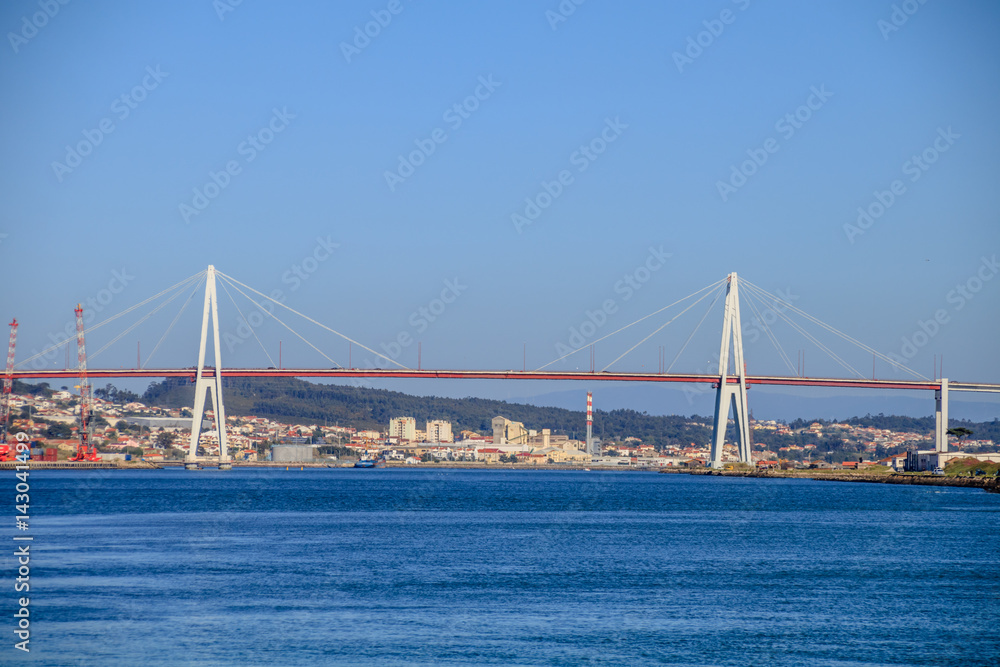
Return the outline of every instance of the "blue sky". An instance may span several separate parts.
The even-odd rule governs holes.
[[[0,7],[0,76],[3,84],[0,252],[9,269],[1,314],[21,321],[18,361],[41,349],[70,321],[77,301],[96,300],[98,322],[212,265],[261,291],[281,290],[285,303],[382,352],[405,333],[396,360],[415,367],[419,339],[425,368],[514,368],[542,366],[610,298],[616,307],[587,343],[734,272],[884,353],[900,354],[921,374],[931,376],[937,354],[951,379],[999,381],[1000,361],[995,345],[1000,299],[998,214],[1000,9],[990,2],[611,2],[295,2],[15,2]],[[93,366],[135,366],[136,342],[150,352],[187,296],[183,296],[92,361]],[[614,366],[626,370],[655,370],[661,344],[671,360],[703,314],[707,300]],[[201,295],[197,295],[149,365],[193,365]],[[224,365],[270,366],[255,338],[238,336],[239,314],[223,294]],[[716,307],[673,369],[703,371],[718,354],[722,307]],[[284,365],[332,365],[271,321],[254,331],[274,359],[281,340]],[[793,361],[804,348],[809,375],[850,375],[780,321],[772,328]],[[665,321],[676,309],[596,345],[600,368]],[[515,386],[449,385],[438,393],[522,397],[567,389],[537,384]],[[760,329],[746,348],[750,373],[788,373]],[[285,319],[330,356],[347,365],[348,344],[299,321]],[[676,401],[677,391],[664,398],[664,412],[709,412],[712,401]],[[451,284],[456,296],[433,321],[420,316]],[[871,354],[844,349],[852,365],[870,375]],[[125,327],[93,332],[87,346],[95,351]],[[590,367],[585,350],[554,368]],[[934,335],[919,336],[924,324],[944,311]],[[625,275],[649,279],[630,292],[621,286]],[[396,384],[392,388],[431,393],[437,385]],[[877,376],[904,377],[880,361]],[[859,208],[879,214],[858,227]],[[995,400],[976,417],[1000,414]],[[532,220],[529,200],[547,204]],[[62,351],[44,363],[64,366]],[[245,315],[254,308],[233,293]]]

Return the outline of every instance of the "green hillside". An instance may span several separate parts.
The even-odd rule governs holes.
[[[491,420],[499,415],[521,422],[529,429],[551,428],[554,433],[581,439],[585,436],[585,412],[475,398],[420,397],[382,389],[316,384],[293,378],[285,379],[231,378],[224,381],[227,415],[252,415],[301,424],[341,424],[364,428],[385,429],[392,417],[413,416],[419,425],[432,418],[451,421],[455,433],[465,429],[483,433],[492,433]],[[712,428],[690,425],[687,418],[676,416],[650,416],[631,410],[594,411],[594,434],[606,440],[616,440],[631,435],[651,444],[688,443],[708,444]],[[140,400],[150,405],[176,408],[193,405],[193,385],[185,380],[170,380],[151,384]],[[711,423],[709,418],[695,417],[696,422]]]

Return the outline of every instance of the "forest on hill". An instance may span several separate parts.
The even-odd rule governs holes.
[[[554,434],[564,434],[576,439],[585,438],[585,412],[552,407],[542,407],[489,399],[428,397],[414,396],[390,390],[336,385],[316,384],[293,378],[227,378],[224,382],[227,415],[254,415],[293,423],[343,425],[384,430],[392,417],[409,416],[415,418],[420,429],[427,420],[440,419],[451,422],[454,434],[467,429],[483,434],[492,434],[492,419],[498,415],[523,423],[527,429],[551,429]],[[613,410],[594,412],[594,434],[606,441],[618,441],[628,436],[637,437],[648,443],[661,446],[674,443],[707,445],[711,436],[711,419],[706,417],[652,416],[632,410]],[[151,384],[139,400],[149,405],[176,408],[193,404],[193,385],[186,380],[175,379]]]

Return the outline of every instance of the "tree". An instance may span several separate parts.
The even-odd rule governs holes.
[[[960,441],[964,438],[966,438],[973,435],[973,431],[967,428],[963,427],[957,427],[953,428],[949,428],[947,431],[948,435],[956,437]]]
[[[176,438],[176,434],[173,432],[161,431],[156,435],[155,442],[158,448],[167,448],[172,445]]]
[[[45,437],[48,439],[66,439],[72,437],[72,428],[69,424],[62,422],[53,422],[48,425],[45,432]]]

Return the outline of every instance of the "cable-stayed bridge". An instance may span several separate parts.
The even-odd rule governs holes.
[[[222,379],[239,377],[388,378],[609,381],[710,384],[717,391],[710,466],[721,467],[724,439],[730,411],[735,421],[740,461],[752,462],[747,390],[751,385],[768,385],[934,391],[936,414],[935,444],[938,451],[947,452],[948,395],[950,391],[1000,393],[1000,384],[926,378],[890,356],[881,353],[756,286],[738,278],[735,273],[591,342],[601,342],[669,309],[687,304],[682,310],[600,370],[580,371],[547,370],[550,366],[583,350],[579,347],[535,370],[478,370],[410,368],[211,267],[86,330],[88,334],[141,307],[163,299],[148,313],[94,353],[98,355],[186,292],[188,297],[142,366],[130,369],[86,368],[88,378],[192,378],[196,391],[188,467],[195,467],[206,394],[213,403],[216,432],[220,447],[220,467],[231,467],[226,440]],[[275,363],[260,344],[272,365],[265,368],[225,368],[222,363],[218,311],[218,287],[220,283],[258,343],[259,338],[229,291],[230,286],[332,364],[330,368],[287,368]],[[662,363],[660,373],[612,371],[608,369],[687,312],[714,295],[714,299],[669,366]],[[761,314],[761,299],[782,305],[775,313],[855,377],[806,377],[795,367]],[[147,366],[203,282],[205,286],[198,364],[189,368],[155,368]],[[348,368],[340,365],[275,314],[277,306],[383,359],[392,368]],[[724,297],[723,331],[717,373],[678,373],[670,372],[718,300]],[[741,287],[748,307],[793,375],[751,375],[746,373],[740,313]],[[782,311],[792,312],[914,378],[910,380],[868,379],[842,357]],[[13,364],[16,324],[14,320],[4,392],[9,393],[11,379],[50,379],[78,377],[78,368],[23,370],[17,368],[67,343],[68,338],[19,363]],[[215,365],[205,365],[210,322]]]

